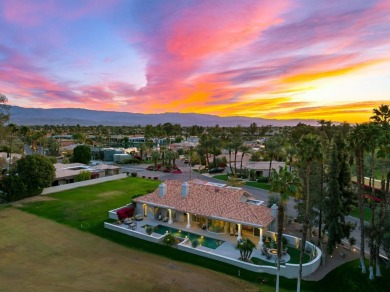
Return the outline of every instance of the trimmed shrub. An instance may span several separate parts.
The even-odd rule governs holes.
[[[146,225],[148,226],[145,226],[145,232],[149,235],[151,235],[153,233],[154,229],[154,227],[150,225]]]
[[[199,241],[196,239],[195,239],[191,242],[191,246],[194,248],[197,248],[199,245]]]
[[[173,235],[168,233],[164,238],[163,240],[163,244],[168,245],[166,246],[171,246],[171,247],[177,244],[177,240]]]
[[[76,176],[75,177],[75,182],[79,182],[89,180],[91,179],[91,172],[87,171],[82,171]]]
[[[269,178],[267,177],[259,177],[257,180],[257,182],[262,183],[268,183],[269,182]]]
[[[131,172],[131,177],[137,177],[137,172]]]

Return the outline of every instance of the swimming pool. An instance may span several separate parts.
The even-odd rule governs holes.
[[[167,232],[171,234],[176,237],[183,238],[183,239],[187,237],[188,237],[190,242],[191,242],[196,239],[199,243],[199,245],[203,246],[208,248],[215,249],[221,245],[225,241],[215,239],[200,235],[192,233],[187,231],[181,230],[174,228],[161,225],[156,225],[158,226],[154,227],[154,232],[163,235]],[[149,225],[147,225],[142,226],[145,227]]]

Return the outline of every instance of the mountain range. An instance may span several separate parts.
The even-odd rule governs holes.
[[[92,110],[77,108],[53,108],[49,109],[35,108],[27,108],[16,106],[10,106],[10,122],[19,125],[73,125],[90,126],[95,125],[118,126],[132,126],[139,125],[144,126],[148,124],[154,125],[167,123],[178,124],[182,126],[190,126],[194,125],[205,126],[211,126],[218,125],[222,127],[240,126],[248,126],[252,123],[256,123],[258,127],[267,125],[278,126],[294,126],[301,122],[310,125],[316,125],[318,121],[312,120],[283,120],[256,118],[240,116],[234,116],[222,117],[215,115],[191,113],[172,113],[150,114]]]

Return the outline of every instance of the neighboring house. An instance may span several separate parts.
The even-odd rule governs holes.
[[[255,170],[256,172],[256,176],[260,176],[269,177],[269,173],[270,161],[262,161],[258,162],[250,162],[245,165],[245,170],[246,168],[248,172],[252,170]],[[284,167],[286,162],[272,161],[271,170],[274,169],[278,172],[279,172],[280,167]]]
[[[237,234],[239,240],[242,236],[243,232],[252,236],[258,237],[261,243],[263,231],[266,231],[270,225],[274,220],[270,209],[262,205],[262,201],[257,200],[250,194],[246,191],[240,188],[227,187],[222,184],[216,184],[195,180],[183,183],[172,180],[168,180],[161,184],[154,192],[137,198],[133,200],[136,204],[136,213],[148,218],[149,219],[156,219],[159,217],[165,217],[169,224],[176,222],[182,222],[186,225],[187,229],[196,228],[203,228],[213,232],[225,234]]]
[[[75,182],[75,177],[83,171],[87,171],[91,172],[91,179],[99,178],[112,175],[119,174],[121,169],[120,167],[112,165],[100,164],[92,166],[84,165],[86,164],[76,163],[69,164],[55,163],[54,166],[56,171],[55,178],[52,184],[54,186],[66,184]]]

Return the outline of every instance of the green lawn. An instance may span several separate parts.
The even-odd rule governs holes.
[[[299,264],[299,262],[300,250],[299,250],[292,246],[288,245],[288,254],[290,255],[290,259],[288,262],[288,263],[293,264]],[[263,260],[259,258],[254,257],[250,259],[255,263],[258,264],[271,266],[275,266],[275,263],[270,262]],[[310,256],[306,254],[304,254],[303,257],[303,263],[306,263],[310,261]]]
[[[254,181],[248,181],[244,183],[246,184],[244,185],[249,186],[263,189],[268,190],[270,189],[270,185],[267,183],[261,183]],[[228,181],[228,175],[226,174],[220,174],[222,175],[217,175],[213,176],[213,178],[225,181]]]
[[[151,192],[158,186],[159,182],[137,178],[124,179],[76,189],[54,194],[47,196],[55,199],[38,202],[32,202],[22,207],[24,211],[38,215],[72,227],[107,239],[130,248],[141,250],[176,260],[194,264],[213,270],[236,276],[240,273],[240,278],[253,282],[265,281],[259,291],[274,291],[276,277],[268,274],[258,274],[226,264],[199,256],[190,254],[173,248],[145,241],[113,231],[104,228],[104,222],[108,220],[108,211],[126,204],[130,202],[133,195]],[[366,273],[363,278],[357,267],[359,261],[353,261],[342,266],[333,271],[322,280],[318,282],[302,282],[302,291],[390,291],[390,271],[382,269],[384,277],[370,282]],[[296,291],[296,280],[281,278],[281,291]],[[294,250],[289,250],[291,257]]]
[[[368,222],[372,221],[371,220],[371,209],[369,207],[365,207],[364,210],[364,220]],[[350,215],[357,218],[360,218],[360,215],[359,208],[357,207],[353,209]]]

